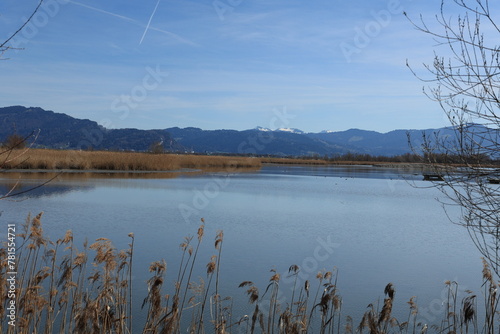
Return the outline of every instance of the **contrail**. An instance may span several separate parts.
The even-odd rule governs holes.
[[[153,16],[154,16],[159,4],[161,0],[158,0],[153,12],[150,17],[144,32],[139,43],[139,45],[141,45],[146,34],[150,26]]]
[[[137,20],[121,15],[120,15],[110,12],[97,8],[83,4],[79,2],[71,0],[68,0],[68,2],[96,11],[102,13],[117,17],[130,22],[139,23]]]
[[[149,21],[145,31],[141,39],[141,43],[147,30],[149,29],[157,31],[167,35],[173,38],[182,43],[187,44],[193,46],[198,46],[197,44],[178,35],[169,31],[164,30],[150,26],[151,20],[152,22],[152,17],[155,13],[156,9],[158,6],[159,0]],[[142,23],[136,20],[129,17],[110,12],[97,8],[83,4],[74,0],[66,0],[70,3],[90,9],[98,12],[116,17],[121,19],[135,24],[139,26],[144,27]]]

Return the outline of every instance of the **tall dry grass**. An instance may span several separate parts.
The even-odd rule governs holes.
[[[396,163],[371,161],[337,161],[318,159],[292,158],[253,157],[217,156],[173,154],[158,154],[134,152],[88,151],[40,149],[28,149],[22,150],[14,149],[9,152],[10,157],[1,165],[4,169],[59,170],[63,169],[78,170],[132,171],[169,171],[183,169],[203,169],[254,168],[260,168],[264,163],[273,164],[316,165],[392,165]]]
[[[2,167],[3,169],[59,170],[63,169],[82,170],[132,171],[169,171],[190,168],[194,169],[217,168],[256,168],[261,166],[260,160],[256,158],[194,155],[158,154],[131,152],[87,151],[65,150],[37,149],[32,149],[20,152],[13,150],[11,155],[13,158],[5,162]]]
[[[138,309],[132,305],[134,292],[132,287],[134,246],[134,234],[129,234],[130,242],[127,249],[118,251],[108,239],[100,238],[90,245],[85,242],[80,249],[75,245],[72,232],[68,230],[62,238],[52,241],[44,236],[40,215],[27,219],[18,238],[17,254],[16,327],[10,326],[5,315],[10,302],[6,292],[6,284],[0,284],[0,295],[5,296],[0,305],[0,326],[3,333],[161,333],[264,333],[268,334],[331,333],[368,333],[372,334],[395,333],[405,334],[444,333],[497,333],[499,329],[499,282],[494,279],[487,262],[483,261],[483,276],[484,318],[478,319],[477,296],[470,292],[463,300],[458,299],[458,283],[446,282],[447,294],[443,318],[436,324],[423,323],[414,296],[409,302],[408,317],[398,320],[394,315],[395,287],[390,283],[385,287],[383,303],[370,304],[357,326],[351,317],[342,314],[342,298],[338,292],[337,271],[320,271],[313,280],[298,286],[300,267],[296,265],[289,266],[288,277],[295,285],[293,290],[281,288],[282,277],[273,269],[267,285],[262,291],[250,280],[239,285],[249,297],[248,314],[240,318],[233,314],[232,298],[220,295],[220,268],[224,236],[222,231],[217,232],[214,241],[214,252],[207,264],[201,263],[200,246],[205,237],[205,225],[203,220],[195,236],[186,237],[180,245],[181,259],[178,269],[170,270],[176,277],[173,287],[165,286],[167,264],[164,259],[154,262],[149,266],[150,277],[147,281],[147,293],[141,306],[148,316],[139,324],[135,313]],[[4,283],[9,272],[6,247],[0,249],[0,281]],[[195,272],[200,266],[205,268],[204,280],[195,279]],[[284,304],[278,296],[286,290],[289,294]]]

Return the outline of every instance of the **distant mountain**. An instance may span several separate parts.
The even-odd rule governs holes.
[[[61,113],[57,113],[34,107],[13,106],[0,108],[0,141],[4,141],[9,135],[16,133],[25,137],[34,131],[41,130],[36,141],[36,147],[43,147],[63,149],[106,149],[127,150],[146,151],[153,143],[162,141],[174,149],[182,149],[172,139],[169,133],[163,130],[114,129],[106,129],[93,121],[85,119],[77,119]]]
[[[345,131],[334,132],[308,133],[307,136],[330,143],[335,143],[342,146],[347,147],[352,151],[359,153],[364,153],[374,155],[396,155],[410,152],[409,139],[408,134],[410,137],[412,146],[416,148],[420,148],[423,142],[422,137],[423,132],[430,135],[439,131],[435,129],[423,130],[396,130],[386,133],[382,133],[357,129],[350,129]],[[443,131],[444,129],[438,130]]]
[[[204,130],[197,128],[180,128],[176,127],[166,129],[177,143],[185,147],[188,151],[201,152],[210,152],[265,155],[268,154],[285,156],[292,155],[296,156],[318,154],[323,155],[344,152],[345,149],[333,143],[328,143],[296,133],[284,131],[261,130],[264,128],[259,128],[241,131],[231,130]]]
[[[280,128],[273,130],[271,130],[271,129],[258,126],[257,127],[253,129],[255,130],[267,132],[271,131],[284,132],[300,134],[304,134],[304,131],[294,128]]]
[[[271,129],[258,126],[253,129],[256,130],[265,132],[274,131],[272,130]]]
[[[279,128],[276,130],[274,131],[285,132],[286,132],[298,134],[303,134],[305,133],[301,130],[294,128]]]
[[[424,143],[424,137],[434,143],[438,140],[453,151],[452,145],[456,145],[458,131],[452,127],[443,127],[445,128],[418,130],[395,130],[385,133],[355,129],[351,129],[346,131],[332,132],[311,133],[305,134],[310,137],[321,140],[348,148],[352,152],[386,156],[405,154],[411,151],[410,146],[417,150],[421,148]],[[481,146],[484,148],[490,148],[483,151],[489,154],[496,153],[491,148],[497,146],[500,135],[500,131],[477,124],[468,124],[465,132],[468,137],[465,141],[474,141],[476,146]]]
[[[281,128],[273,130],[261,127],[243,131],[229,130],[204,130],[192,127],[184,128],[173,127],[165,129],[148,130],[130,129],[107,129],[90,120],[74,118],[62,113],[57,113],[36,107],[13,106],[0,108],[0,141],[3,142],[11,134],[27,135],[40,129],[40,133],[35,146],[64,149],[101,149],[147,151],[153,143],[161,142],[166,150],[203,153],[223,153],[292,156],[311,155],[335,155],[349,152],[366,154],[391,156],[411,152],[408,142],[408,133],[414,147],[419,148],[422,143],[422,134],[429,136],[437,132],[442,136],[452,136],[454,132],[450,128],[421,130],[397,130],[386,133],[356,129],[335,132],[325,131],[318,133],[305,133],[298,129]]]

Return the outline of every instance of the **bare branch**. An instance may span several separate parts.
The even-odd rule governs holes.
[[[456,223],[466,227],[472,240],[482,255],[488,259],[495,272],[500,276],[500,184],[500,137],[500,49],[497,43],[500,30],[491,13],[488,1],[442,0],[440,12],[435,18],[438,25],[437,29],[431,29],[420,15],[420,23],[410,20],[411,24],[418,30],[432,37],[441,46],[445,46],[451,52],[449,58],[441,57],[436,54],[432,64],[424,64],[425,73],[421,74],[411,67],[407,65],[416,77],[431,86],[424,89],[424,93],[430,98],[438,103],[450,122],[452,133],[444,136],[437,134],[431,138],[423,136],[423,146],[424,156],[436,174],[444,176],[444,181],[434,184],[447,198],[451,204],[461,208],[461,217]],[[447,17],[446,10],[448,3],[457,6],[463,10],[464,14],[454,19]]]
[[[7,51],[14,48],[7,46],[6,46],[9,41],[22,31],[22,30],[30,21],[38,11],[42,4],[44,0],[40,0],[37,6],[34,10],[31,15],[16,31],[1,44],[0,45],[0,57]],[[6,59],[4,58],[0,58],[0,59]]]

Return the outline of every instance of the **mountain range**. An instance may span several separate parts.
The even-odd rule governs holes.
[[[143,130],[131,128],[123,129],[106,129],[93,120],[75,118],[62,113],[58,113],[37,107],[10,106],[0,108],[0,142],[4,142],[8,136],[15,134],[26,136],[34,132],[38,134],[34,146],[61,149],[87,149],[148,151],[154,143],[161,144],[165,150],[176,152],[211,153],[244,154],[288,156],[335,155],[353,153],[389,156],[410,153],[408,138],[410,136],[413,147],[421,147],[423,134],[429,135],[433,133],[450,134],[453,130],[449,128],[418,130],[396,130],[385,133],[355,129],[334,132],[306,133],[298,129],[285,128],[273,130],[261,127],[242,131],[232,130],[204,130],[193,127],[182,128],[174,127],[163,129]]]

